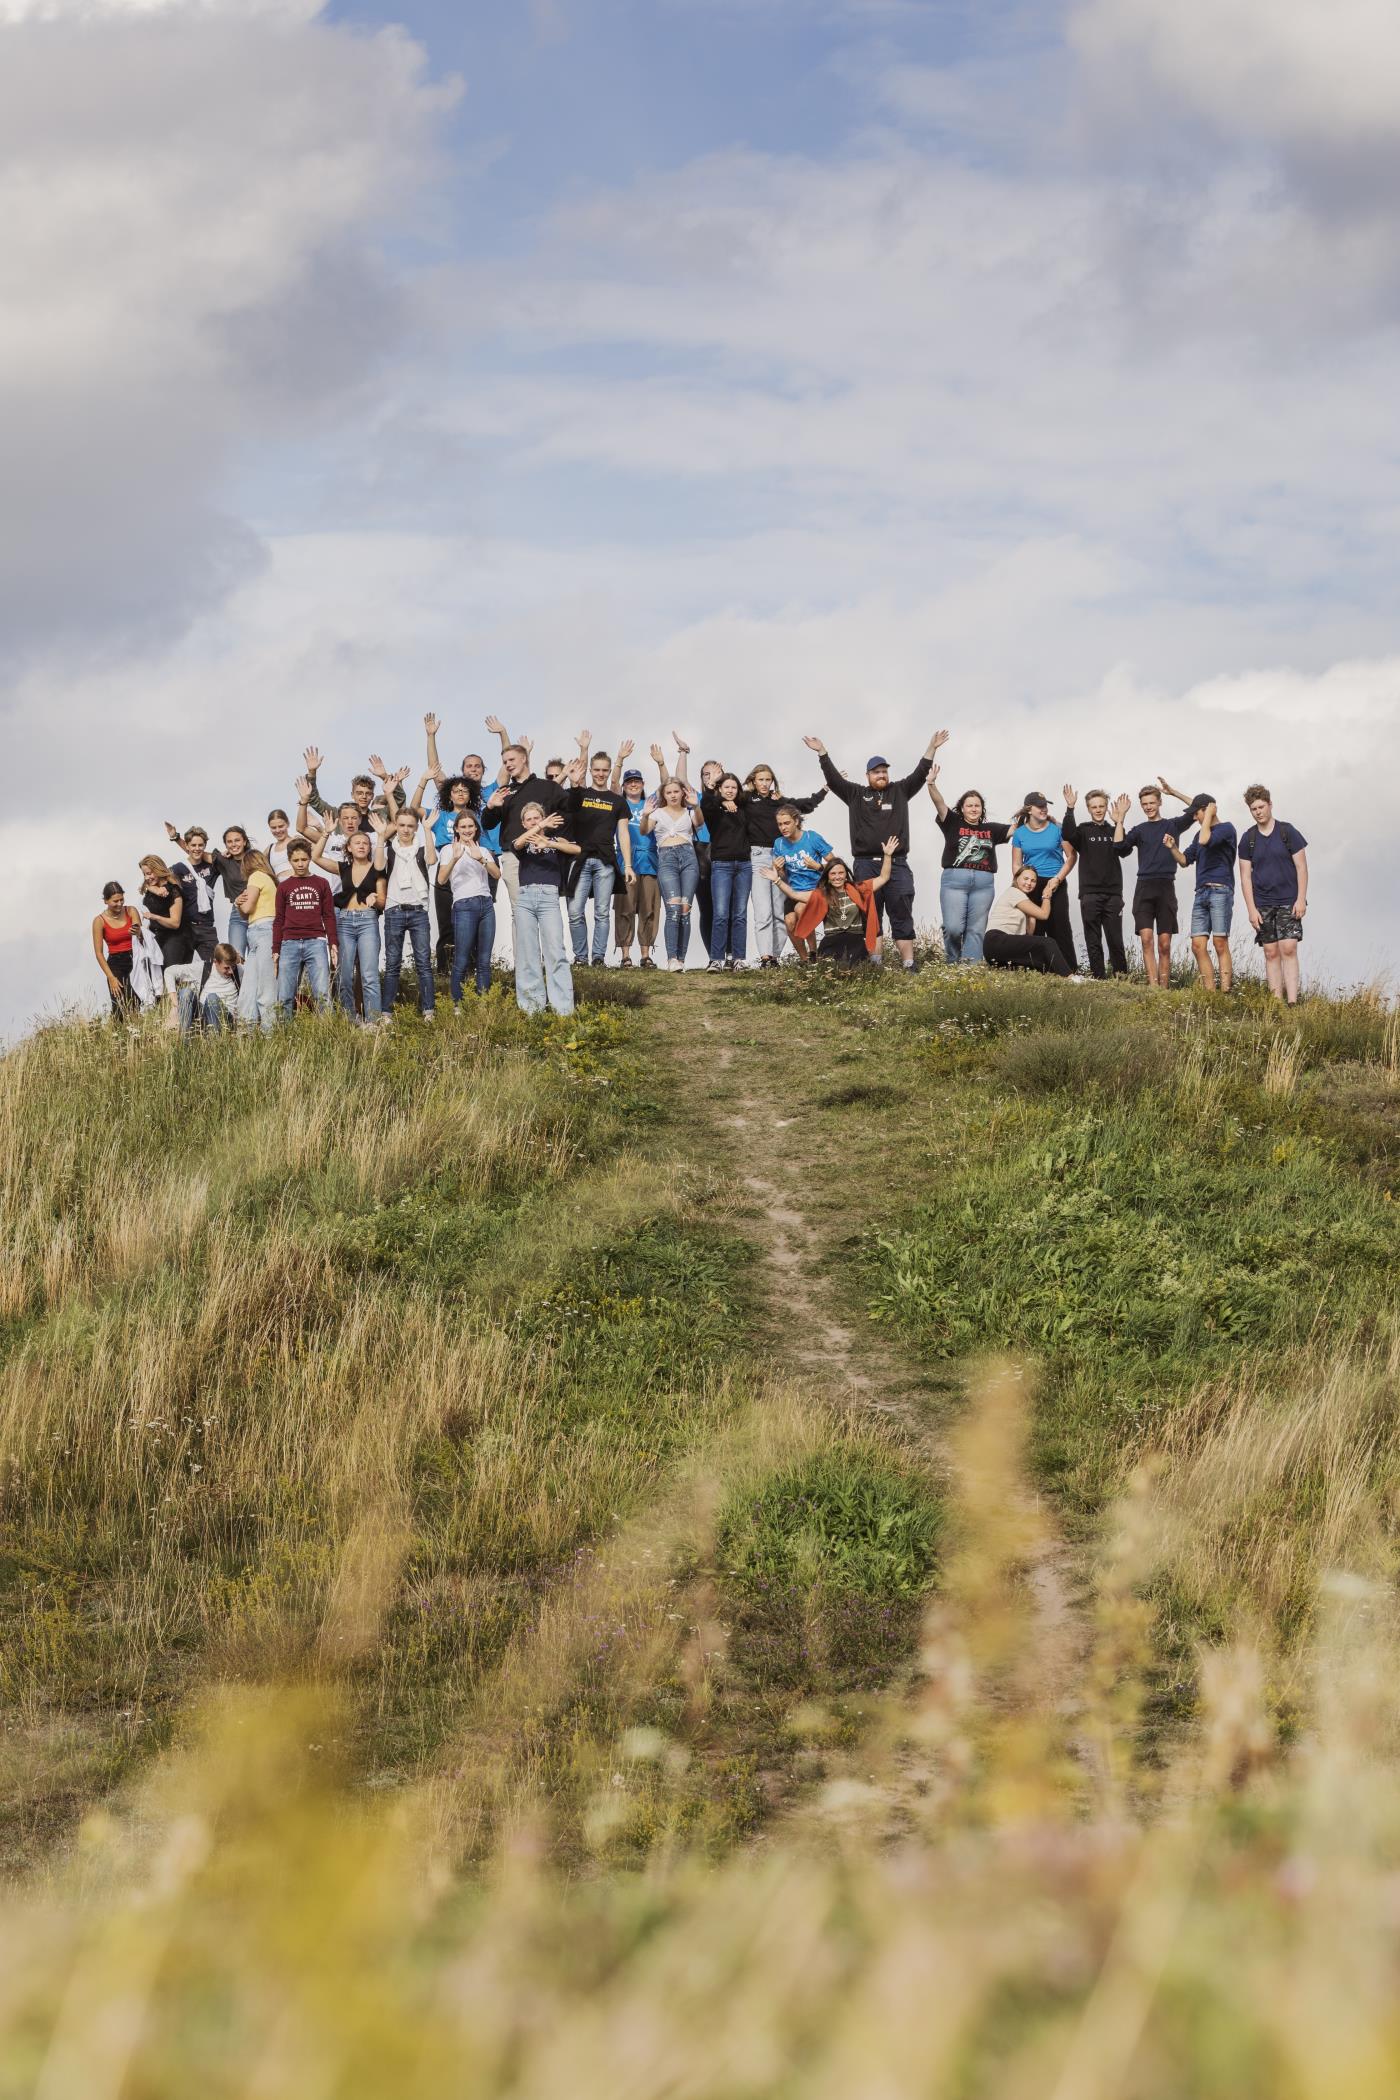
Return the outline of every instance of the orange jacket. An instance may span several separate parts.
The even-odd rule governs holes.
[[[868,952],[874,953],[878,945],[879,923],[876,895],[872,882],[849,880],[846,889],[862,909],[866,921],[865,942]],[[827,916],[827,895],[819,885],[799,911],[794,930],[798,938],[807,939]]]

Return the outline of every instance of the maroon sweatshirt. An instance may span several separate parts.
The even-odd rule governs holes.
[[[336,942],[336,923],[331,887],[325,877],[309,873],[301,876],[291,875],[278,884],[273,929],[273,955],[279,955],[283,939],[313,939],[324,936],[329,946]]]

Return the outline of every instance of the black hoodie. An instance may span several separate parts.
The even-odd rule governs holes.
[[[933,762],[926,755],[902,781],[891,780],[884,789],[876,791],[866,783],[854,783],[839,773],[826,752],[820,756],[821,769],[833,793],[848,805],[852,856],[881,859],[885,840],[893,835],[899,840],[894,860],[906,859],[909,849],[909,797],[923,789]]]

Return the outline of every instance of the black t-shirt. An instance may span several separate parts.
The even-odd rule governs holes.
[[[518,876],[521,887],[538,886],[560,889],[563,881],[565,856],[552,846],[528,847],[519,854]]]
[[[829,792],[823,787],[811,795],[803,797],[782,794],[765,796],[753,790],[740,795],[739,806],[745,813],[751,847],[772,848],[779,837],[777,818],[778,812],[786,803],[805,814],[812,812]]]
[[[498,806],[501,817],[500,833],[502,850],[515,852],[515,840],[524,828],[518,818],[521,809],[531,803],[538,803],[547,815],[562,808],[568,791],[546,778],[530,775],[508,789],[504,803]]]
[[[580,847],[583,855],[612,864],[615,860],[618,822],[630,820],[631,810],[624,797],[607,788],[599,789],[591,785],[568,789],[563,805],[566,817],[565,835]]]
[[[955,808],[950,807],[946,815],[937,821],[944,835],[944,847],[941,864],[943,869],[955,869],[977,873],[995,873],[997,869],[996,847],[1007,843],[1012,828],[1007,824],[983,821],[974,825],[966,822]]]
[[[742,797],[734,811],[730,811],[715,792],[707,791],[701,795],[701,811],[710,835],[711,862],[749,861],[750,857],[751,837],[748,815]]]

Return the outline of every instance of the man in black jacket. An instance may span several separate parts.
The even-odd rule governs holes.
[[[1127,975],[1128,967],[1122,933],[1123,887],[1122,863],[1132,849],[1115,832],[1132,805],[1125,794],[1110,808],[1107,793],[1097,788],[1086,795],[1087,822],[1079,823],[1075,817],[1076,789],[1067,783],[1063,789],[1065,803],[1062,836],[1078,853],[1081,918],[1091,977],[1106,978],[1103,949],[1106,942],[1112,975]]]
[[[899,840],[888,883],[876,894],[881,926],[888,910],[889,928],[906,971],[915,969],[914,884],[909,864],[909,798],[924,788],[934,757],[947,732],[937,732],[913,771],[901,781],[891,781],[888,760],[876,755],[867,762],[865,786],[847,779],[835,767],[821,738],[805,736],[804,744],[818,755],[822,772],[832,792],[848,806],[853,870],[856,879],[864,883],[880,872],[883,865],[883,840],[895,835]]]

